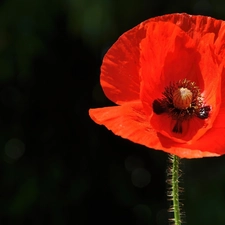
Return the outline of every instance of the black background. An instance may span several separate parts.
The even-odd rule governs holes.
[[[204,0],[199,1],[125,0],[48,0],[6,0],[0,2],[0,155],[1,159],[0,170],[0,224],[6,225],[39,224],[53,224],[57,225],[72,224],[81,225],[85,224],[132,225],[166,225],[168,217],[167,210],[169,206],[166,195],[166,170],[168,165],[167,154],[135,144],[114,135],[104,127],[96,125],[88,116],[88,108],[114,105],[104,96],[99,83],[100,67],[103,55],[122,33],[148,18],[169,13],[180,12],[209,15],[219,19],[225,19],[225,3],[221,0],[210,1]],[[183,180],[182,185],[186,191],[182,194],[187,224],[192,225],[225,225],[225,157],[216,158],[182,160]]]

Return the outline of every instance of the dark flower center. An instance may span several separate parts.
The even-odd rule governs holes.
[[[179,81],[176,83],[172,83],[166,88],[162,94],[163,95],[161,99],[157,99],[153,101],[153,112],[159,115],[163,113],[167,113],[173,120],[176,120],[176,123],[172,131],[176,133],[182,133],[182,122],[185,120],[189,120],[194,117],[198,117],[200,119],[204,119],[209,118],[210,106],[205,106],[203,102],[203,98],[199,89],[195,82],[192,82],[188,80],[184,79]]]

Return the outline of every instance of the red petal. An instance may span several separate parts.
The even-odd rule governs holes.
[[[221,107],[225,107],[225,68],[223,68],[222,75],[221,74],[222,78],[221,91]]]
[[[216,52],[219,56],[220,54],[223,60],[224,59],[225,53],[225,23],[224,21],[221,25],[221,30],[220,28],[219,33],[217,39],[215,39],[215,42]]]
[[[107,107],[106,108],[90,109],[89,114],[92,119],[97,123],[101,125],[104,125],[115,134],[132,141],[146,146],[158,150],[162,150],[168,153],[177,155],[182,158],[197,158],[213,156],[218,156],[225,153],[225,144],[222,140],[217,144],[214,139],[210,140],[209,136],[207,141],[208,145],[206,149],[202,147],[203,141],[198,141],[192,145],[184,145],[176,143],[160,134],[157,133],[150,125],[149,120],[144,111],[141,102],[131,102],[121,106]],[[216,152],[213,151],[215,146]]]
[[[184,145],[180,145],[181,148],[188,148],[192,150],[201,149],[204,151],[208,152],[212,152],[216,154],[221,155],[225,154],[225,143],[224,139],[225,129],[225,108],[222,108],[217,116],[217,117],[213,125],[212,129],[208,130],[199,140],[190,145],[186,144]],[[179,146],[178,144],[175,146]]]
[[[153,114],[150,121],[153,127],[159,132],[175,141],[183,143],[186,142],[193,142],[200,138],[207,130],[211,128],[220,108],[221,96],[221,68],[218,64],[220,63],[213,51],[212,47],[201,40],[199,43],[196,43],[197,47],[194,47],[193,40],[178,27],[174,24],[162,22],[156,23],[149,23],[146,38],[141,43],[141,48],[142,52],[141,59],[141,75],[142,79],[141,86],[141,99],[147,114],[152,115],[152,102],[156,99],[161,98],[165,87],[169,86],[171,82],[176,82],[183,79],[187,79],[195,82],[203,92],[204,99],[204,103],[212,108],[209,119],[203,121],[197,118],[183,123],[183,131],[182,135],[173,133],[172,128],[176,122],[167,116]]]
[[[177,13],[173,14],[170,14],[153,18],[149,20],[157,22],[158,21],[171,22],[175,24],[181,28],[184,31],[192,38],[196,41],[198,41],[204,37],[205,41],[206,45],[208,43],[214,44],[216,49],[215,49],[217,54],[222,56],[223,58],[225,55],[225,21],[215,19],[211,17],[206,16],[194,15],[189,15],[185,13]]]
[[[208,33],[212,33],[216,35],[215,36],[214,42],[217,39],[221,28],[225,25],[225,21],[215,19],[211,17],[205,16],[195,15],[191,15],[184,13],[176,13],[174,14],[170,14],[162,16],[156,17],[149,20],[153,21],[158,22],[158,21],[171,22],[175,24],[181,28],[184,31],[192,38],[196,41],[199,41],[202,37]]]
[[[141,40],[145,37],[146,28],[143,22],[137,26],[123,34],[113,45],[108,51],[103,59],[103,63],[101,69],[101,75],[100,79],[104,92],[109,99],[114,102],[118,104],[123,104],[123,102],[138,100],[139,98],[140,85],[139,72],[140,65],[139,64],[140,52],[139,45]]]
[[[161,97],[164,90],[166,86],[169,86],[171,82],[176,82],[182,79],[188,79],[192,81],[198,82],[198,81],[202,82],[202,78],[198,75],[200,74],[199,70],[198,63],[200,56],[196,49],[194,41],[184,32],[177,26],[171,23],[163,22],[156,23],[149,23],[147,32],[146,37],[141,43],[141,67],[140,72],[142,80],[141,85],[141,98],[148,113],[151,113],[151,105],[154,100]]]
[[[202,120],[196,117],[182,123],[182,133],[176,133],[172,132],[173,129],[176,123],[176,121],[171,119],[167,114],[158,115],[154,114],[153,114],[151,119],[150,122],[153,128],[160,133],[174,141],[180,143],[187,143],[191,144],[192,143],[201,137],[207,130],[204,128],[208,126],[208,121]]]

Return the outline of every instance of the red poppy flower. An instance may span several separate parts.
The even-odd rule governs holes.
[[[225,22],[204,16],[194,16],[186,14],[171,14],[150,19],[145,21],[123,34],[109,50],[104,57],[101,72],[100,82],[106,96],[119,106],[91,109],[89,113],[91,118],[97,123],[105,126],[115,134],[145,146],[176,155],[182,158],[195,158],[211,156],[219,156],[225,153],[225,77],[224,70],[225,48]]]

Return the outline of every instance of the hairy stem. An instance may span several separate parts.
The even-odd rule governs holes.
[[[179,158],[177,156],[173,155],[173,159],[172,176],[172,185],[173,199],[174,217],[175,225],[179,225],[181,224],[180,211],[179,193]]]
[[[173,201],[172,202],[172,207],[169,212],[173,212],[173,218],[170,220],[174,222],[173,224],[176,225],[181,225],[181,213],[179,197],[179,190],[180,192],[179,183],[180,174],[179,165],[179,161],[180,161],[179,157],[175,156],[176,155],[171,155],[170,158],[170,162],[172,163],[172,167],[168,169],[168,180],[167,180],[170,186],[170,191],[169,189],[168,194],[169,200]]]

